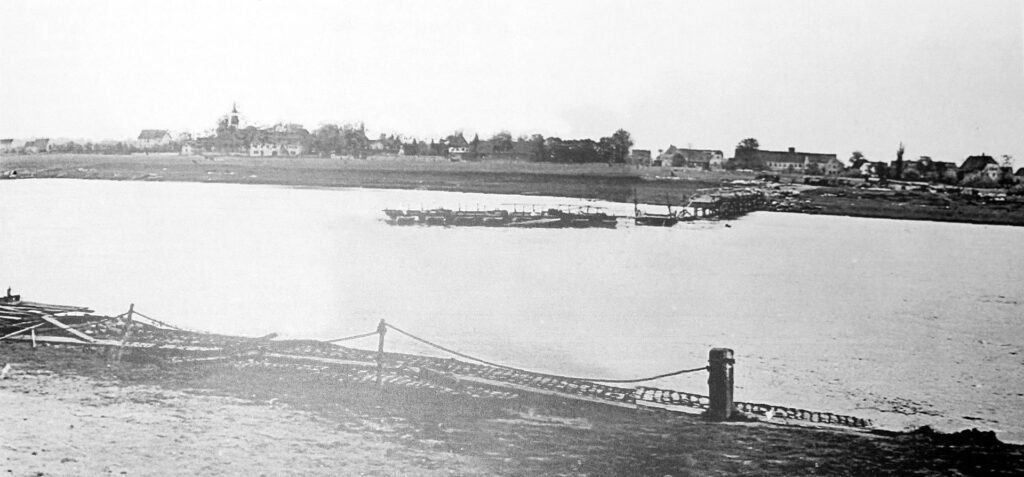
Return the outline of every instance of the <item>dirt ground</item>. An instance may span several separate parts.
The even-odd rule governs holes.
[[[0,429],[0,471],[12,475],[652,475],[1024,475],[1024,448],[1000,443],[989,433],[936,434],[925,429],[905,434],[855,432],[750,423],[708,423],[695,416],[528,399],[500,400],[449,395],[432,390],[337,383],[313,373],[235,363],[171,365],[141,358],[109,366],[106,355],[89,350],[0,343],[0,363],[11,363],[12,370],[0,384],[0,408],[4,424]]]
[[[1024,197],[1012,195],[997,199],[968,195],[911,191],[902,191],[882,194],[850,188],[823,187],[805,190],[794,204],[778,209],[782,211],[815,214],[897,219],[906,220],[920,220],[1000,225],[1024,226]]]

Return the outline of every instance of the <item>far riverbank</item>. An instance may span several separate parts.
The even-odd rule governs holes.
[[[44,154],[36,155],[4,156],[0,162],[2,171],[16,170],[18,178],[50,178],[262,184],[329,188],[354,187],[567,197],[627,203],[636,200],[642,203],[680,206],[701,189],[717,187],[727,181],[753,179],[753,173],[688,170],[673,172],[666,169],[623,165],[504,162],[452,162],[439,158],[371,158],[367,160],[306,157],[296,158],[270,158],[237,156],[211,157],[164,155],[139,155],[129,156]],[[812,214],[1024,226],[1024,199],[1012,196],[1000,201],[955,194],[934,194],[927,192],[901,192],[887,196],[863,193],[850,188],[815,187],[805,191],[796,206],[774,208],[778,211]]]

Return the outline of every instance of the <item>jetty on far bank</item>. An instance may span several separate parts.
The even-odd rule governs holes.
[[[515,208],[511,210],[499,208],[484,210],[455,210],[444,208],[422,209],[383,209],[386,223],[399,226],[447,226],[542,228],[616,228],[620,218],[625,219],[632,218],[637,226],[671,226],[681,221],[733,219],[750,212],[763,209],[769,202],[769,195],[763,189],[747,188],[722,188],[701,190],[688,201],[685,206],[674,212],[670,205],[668,214],[656,214],[644,212],[634,203],[634,217],[611,215],[602,208],[590,205],[564,206],[538,211]]]

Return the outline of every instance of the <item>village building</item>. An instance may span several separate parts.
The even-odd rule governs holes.
[[[821,172],[825,175],[829,175],[833,176],[838,175],[844,172],[846,168],[844,164],[835,157],[833,157],[821,166]]]
[[[149,129],[143,129],[139,135],[136,144],[139,149],[153,149],[169,145],[172,141],[172,137],[167,130]]]
[[[982,154],[977,156],[969,156],[960,166],[958,170],[958,179],[962,182],[970,182],[980,180],[990,180],[994,172],[985,170],[991,165],[998,167],[998,163],[990,156]]]
[[[958,179],[958,168],[956,164],[952,162],[934,161],[932,164],[932,171],[926,174],[925,178],[929,180],[941,182],[956,182]]]
[[[723,155],[719,150],[719,154],[713,156],[709,162],[709,166],[711,170],[720,170],[724,168],[725,162],[724,153]]]
[[[988,164],[982,171],[986,179],[993,182],[997,182],[1001,179],[1002,175],[1002,168],[996,164]]]
[[[8,152],[6,153],[14,152],[17,148],[21,148],[22,144],[15,145],[15,139],[0,139],[0,153]]]
[[[469,145],[461,132],[457,134],[449,136],[446,141],[447,145],[447,154],[450,159],[455,160],[462,160],[470,150]]]
[[[41,138],[26,142],[22,149],[26,153],[41,153],[50,152],[52,149],[52,145],[49,138]]]
[[[305,144],[309,136],[308,132],[300,127],[290,127],[286,128],[276,127],[269,130],[262,130],[258,136],[250,143],[248,152],[250,156],[259,157],[300,156],[306,152]]]
[[[867,177],[871,176],[874,170],[874,163],[868,161],[864,161],[856,168],[862,177]]]
[[[757,149],[739,148],[735,149],[734,161],[737,167],[743,169],[768,169],[774,171],[799,173],[820,171],[823,166],[833,160],[838,161],[836,154],[798,152],[791,146],[787,151],[769,151]]]
[[[720,165],[724,162],[724,154],[718,150],[707,150],[683,148],[678,148],[671,144],[669,148],[660,153],[655,161],[655,163],[664,167],[683,167],[705,169],[710,169],[713,163]]]
[[[959,171],[964,174],[970,174],[984,170],[987,165],[992,164],[998,164],[993,157],[983,154],[976,156],[970,156],[959,166]]]

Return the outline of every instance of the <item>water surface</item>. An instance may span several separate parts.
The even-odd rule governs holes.
[[[102,313],[118,314],[134,303],[142,313],[189,327],[217,332],[327,339],[373,330],[379,318],[472,355],[538,371],[625,379],[703,364],[711,346],[732,347],[737,354],[736,399],[855,414],[895,428],[928,424],[947,430],[974,427],[999,430],[1001,438],[1024,442],[1024,306],[1024,228],[764,213],[725,223],[680,224],[672,228],[637,228],[623,222],[618,229],[530,229],[391,227],[382,222],[384,207],[491,207],[506,204],[596,204],[569,199],[370,189],[324,190],[242,185],[55,180],[0,181],[0,279],[31,300],[93,307]],[[654,385],[705,393],[705,376],[699,374],[658,381]],[[429,352],[422,346],[391,332],[386,345],[393,351]],[[632,213],[632,204],[598,204],[620,214]]]

